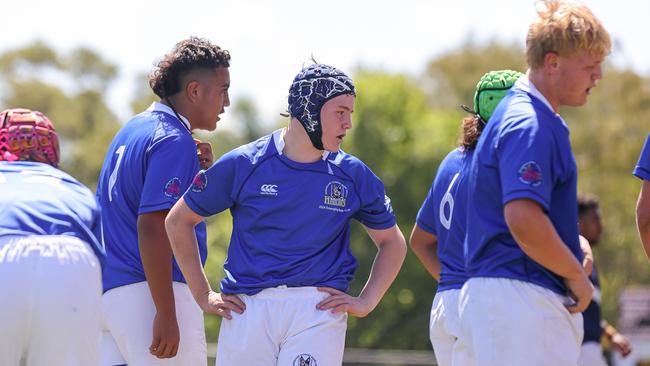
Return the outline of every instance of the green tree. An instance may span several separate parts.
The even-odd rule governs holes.
[[[404,234],[408,238],[418,210],[429,188],[437,167],[446,154],[454,147],[462,113],[458,110],[433,110],[428,107],[426,96],[417,83],[405,75],[361,70],[354,76],[358,92],[353,120],[354,126],[342,147],[365,162],[384,182],[400,227]],[[428,333],[429,312],[436,286],[435,282],[427,273],[413,254],[409,253],[397,279],[380,304],[367,318],[359,319],[350,317],[347,341],[348,347],[399,348],[429,348]],[[352,284],[351,293],[359,293],[367,277],[377,250],[360,225],[354,224],[351,238],[351,247],[359,262],[359,269]]]
[[[27,46],[5,52],[0,57],[0,74],[2,78],[0,103],[5,108],[20,107],[43,111],[54,123],[61,139],[62,160],[61,168],[92,187],[96,184],[106,148],[119,125],[115,116],[105,102],[105,93],[117,74],[116,66],[105,60],[98,54],[88,48],[79,48],[65,55],[61,55],[42,42],[35,42]]]

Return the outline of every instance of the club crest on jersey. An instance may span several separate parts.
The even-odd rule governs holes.
[[[205,173],[205,171],[201,170],[194,178],[192,183],[191,190],[194,192],[202,192],[207,186],[207,177]]]
[[[530,161],[523,164],[520,168],[518,173],[519,175],[519,179],[522,183],[536,187],[542,183],[542,173],[540,168],[538,164],[534,161]]]
[[[181,194],[181,182],[179,178],[178,177],[174,177],[166,183],[164,190],[165,197],[166,196],[175,199],[176,199],[180,198]]]
[[[328,183],[325,189],[324,201],[322,202],[326,205],[340,207],[342,208],[346,206],[346,201],[348,194],[348,188],[343,184],[337,181],[333,181]]]
[[[299,356],[294,359],[292,366],[317,366],[317,364],[316,359],[312,356],[308,354],[300,354]]]

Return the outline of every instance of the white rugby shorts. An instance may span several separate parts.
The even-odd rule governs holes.
[[[460,293],[460,289],[451,289],[436,293],[434,298],[431,310],[430,319],[430,340],[432,344],[437,362],[438,366],[469,366],[473,365],[473,360],[465,358],[471,354],[463,350],[464,344],[461,340],[459,315],[458,306]]]
[[[526,282],[503,278],[470,278],[461,289],[460,305],[461,336],[477,366],[549,366],[575,366],[578,360],[584,331],[583,327],[582,314],[570,314],[565,305],[569,299],[540,286]]]
[[[207,365],[207,348],[205,336],[203,312],[193,298],[187,285],[183,283],[173,282],[176,313],[180,334],[180,341],[178,351],[175,357],[167,359],[160,359],[150,353],[149,348],[153,339],[153,322],[156,310],[146,281],[118,287],[107,291],[102,297],[103,325],[104,329],[101,350],[101,366],[108,366],[122,365],[137,366],[163,365],[168,366]]]
[[[100,264],[90,245],[75,237],[67,236],[32,236],[0,237],[0,296],[2,309],[0,313],[0,365],[23,365],[82,366],[98,364],[101,333],[100,318],[100,308],[102,287]]]
[[[290,288],[284,287],[268,288],[252,296],[238,295],[247,306],[243,314],[231,312],[233,319],[222,319],[217,348],[216,366],[250,365],[261,366],[300,366],[307,365],[330,366],[340,366],[342,363],[347,325],[347,313],[332,314],[329,310],[318,310],[315,305],[330,295],[319,291],[314,287],[297,287]]]

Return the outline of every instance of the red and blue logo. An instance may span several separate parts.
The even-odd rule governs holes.
[[[175,199],[176,199],[180,198],[181,194],[181,182],[179,178],[178,177],[174,177],[166,183],[164,190],[165,197],[166,196]]]
[[[539,186],[542,182],[542,172],[538,164],[534,161],[529,161],[521,166],[518,173],[519,175],[519,180],[523,183],[534,187]]]
[[[195,176],[192,183],[191,190],[194,192],[202,192],[207,186],[207,177],[205,173],[206,172],[202,170]]]

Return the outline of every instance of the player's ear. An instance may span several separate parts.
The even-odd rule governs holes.
[[[547,71],[551,73],[555,73],[558,70],[559,66],[559,55],[555,52],[550,51],[552,52],[547,52],[544,57],[544,67]]]
[[[201,85],[199,81],[195,80],[191,80],[186,84],[185,89],[186,94],[189,101],[193,102],[197,102],[200,92],[200,87]]]

